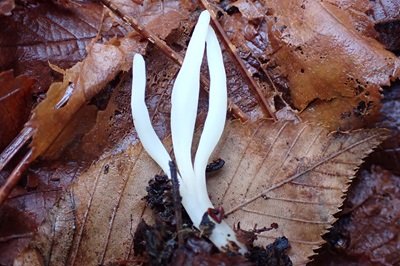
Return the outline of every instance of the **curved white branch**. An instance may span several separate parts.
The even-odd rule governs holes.
[[[216,36],[214,30],[209,26],[206,42],[207,46],[207,60],[210,76],[209,105],[207,117],[204,126],[195,158],[194,168],[197,179],[198,185],[202,185],[205,186],[205,170],[210,156],[217,144],[223,132],[226,120],[227,100],[227,93],[226,76],[221,49]]]
[[[171,160],[168,153],[153,129],[147,107],[146,108],[145,99],[146,76],[145,63],[141,54],[135,54],[133,61],[133,67],[132,72],[133,76],[131,100],[131,108],[134,125],[143,146],[146,151],[161,168],[168,177],[170,177],[169,162]]]
[[[181,68],[174,83],[171,99],[171,124],[172,140],[177,166],[184,182],[188,179],[194,179],[194,174],[193,165],[191,157],[191,152],[192,142],[197,112],[199,93],[199,87],[200,69],[205,46],[205,41],[207,34],[210,17],[209,12],[202,12],[196,25],[191,39]]]

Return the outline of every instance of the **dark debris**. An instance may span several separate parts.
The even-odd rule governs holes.
[[[156,221],[154,225],[148,225],[144,220],[139,224],[134,236],[134,252],[136,256],[142,256],[146,262],[145,265],[200,265],[204,266],[225,265],[237,265],[241,266],[254,265],[283,265],[288,266],[292,264],[286,253],[290,247],[288,239],[284,237],[279,238],[265,248],[252,246],[256,236],[256,231],[248,231],[242,230],[239,225],[237,229],[248,238],[246,243],[249,248],[249,253],[244,256],[234,252],[220,252],[209,240],[204,237],[204,233],[195,230],[186,212],[182,209],[182,228],[180,233],[183,240],[183,245],[179,246],[176,228],[176,223],[172,183],[167,176],[160,176],[158,175],[149,181],[149,185],[146,189],[148,194],[145,199],[150,207],[154,212]]]

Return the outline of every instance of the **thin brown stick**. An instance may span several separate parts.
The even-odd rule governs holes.
[[[215,30],[219,36],[229,54],[230,54],[237,66],[239,70],[255,94],[256,97],[265,114],[271,117],[276,121],[276,118],[274,112],[270,107],[265,97],[264,96],[260,87],[251,75],[244,64],[242,59],[240,57],[236,52],[235,46],[232,44],[221,25],[217,19],[215,13],[211,7],[207,0],[199,0],[203,7],[208,10],[211,16],[211,20]]]
[[[184,242],[182,234],[182,208],[181,199],[182,199],[179,192],[179,183],[177,175],[177,170],[175,165],[173,161],[170,161],[169,163],[171,178],[172,186],[173,198],[173,202],[174,206],[176,223],[176,227],[178,242],[178,247],[182,247]]]
[[[33,135],[33,129],[31,128],[25,128],[21,130],[21,132],[14,139],[6,148],[0,155],[0,172],[7,164],[15,155],[28,141]]]
[[[149,42],[153,44],[161,50],[164,54],[175,62],[179,65],[182,65],[183,59],[181,55],[176,52],[170,47],[161,39],[157,36],[144,28],[144,27],[140,25],[136,19],[130,16],[124,14],[109,0],[100,0],[102,4],[112,11],[115,14],[119,17],[127,24],[137,31],[140,34],[146,38]],[[229,99],[228,102],[229,110],[235,117],[239,119],[243,122],[246,122],[248,119],[247,115],[234,103]],[[209,88],[209,80],[205,77],[201,75],[201,82],[205,87]],[[208,92],[208,89],[204,89]]]
[[[0,189],[0,206],[3,204],[8,197],[12,190],[17,184],[19,182],[20,178],[24,171],[28,168],[30,163],[31,163],[31,157],[32,151],[29,151],[19,163],[8,178],[5,183]]]
[[[28,232],[30,233],[14,234],[2,237],[0,237],[0,243],[5,242],[6,242],[17,239],[26,238],[31,238],[33,236],[33,232]]]

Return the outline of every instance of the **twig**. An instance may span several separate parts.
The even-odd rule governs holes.
[[[211,16],[211,20],[217,33],[220,37],[225,47],[233,59],[242,75],[243,75],[248,84],[250,84],[250,87],[254,92],[265,114],[271,116],[276,122],[276,118],[273,110],[271,110],[267,101],[263,94],[261,89],[257,83],[251,75],[247,69],[239,55],[236,52],[235,46],[231,42],[225,32],[221,25],[217,19],[215,14],[213,10],[210,6],[207,0],[199,0],[203,7],[208,10]]]
[[[175,165],[174,162],[170,161],[169,164],[171,175],[172,186],[173,198],[175,212],[176,226],[178,241],[178,245],[180,248],[183,244],[183,238],[181,233],[182,227],[182,212],[181,197],[179,191],[179,182],[177,176],[177,170]]]
[[[0,237],[0,243],[6,242],[17,239],[25,238],[29,238],[33,236],[33,233],[31,232],[27,233],[17,234],[15,234],[3,237]]]
[[[29,127],[30,128],[24,128],[18,135],[7,147],[0,155],[0,172],[5,166],[15,155],[28,141],[33,135],[33,129]]]
[[[130,16],[124,14],[109,0],[100,0],[102,4],[112,11],[115,14],[119,17],[127,24],[137,31],[140,34],[146,38],[149,42],[153,44],[161,50],[164,54],[175,62],[179,65],[182,65],[183,59],[181,55],[176,52],[170,47],[161,39],[157,36],[144,28],[144,27],[140,25],[136,19]],[[228,100],[228,104],[230,111],[235,117],[239,119],[243,122],[247,121],[248,119],[247,115],[234,103],[230,100]],[[210,83],[208,79],[202,75],[200,79],[203,85],[208,88]],[[209,91],[204,88],[207,92]]]
[[[14,187],[16,186],[23,172],[28,168],[30,163],[31,163],[31,157],[32,151],[29,151],[19,163],[8,178],[5,183],[0,189],[0,206],[2,205],[9,195]]]

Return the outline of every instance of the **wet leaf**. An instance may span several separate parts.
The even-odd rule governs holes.
[[[58,161],[52,163],[46,162],[33,165],[27,172],[21,183],[12,193],[6,203],[0,209],[0,264],[5,265],[12,265],[14,259],[29,243],[38,226],[46,219],[50,211],[68,186],[75,177],[80,176],[84,164],[69,161],[65,162]],[[0,172],[0,183],[3,183],[9,172]],[[33,188],[27,181],[31,179],[35,180],[36,185]]]
[[[57,138],[83,105],[84,105],[121,71],[129,69],[129,59],[138,48],[133,40],[130,46],[123,46],[123,40],[117,40],[117,43],[100,44],[94,43],[88,47],[88,55],[85,59],[66,71],[63,82],[57,82],[52,84],[47,93],[46,99],[40,103],[34,111],[31,119],[26,125],[34,130],[34,136],[31,144],[32,154],[31,158],[34,159],[43,154],[48,148]],[[129,42],[129,38],[125,41]]]
[[[86,55],[86,50],[85,48],[101,29],[102,6],[88,1],[72,8],[66,9],[61,6],[57,5],[52,1],[18,1],[16,8],[12,11],[12,16],[0,17],[0,52],[2,56],[0,59],[0,69],[14,69],[16,74],[28,74],[36,78],[39,82],[39,86],[44,92],[57,77],[47,63],[50,62],[66,69],[83,59]],[[114,30],[107,36],[112,36],[118,32]]]
[[[240,221],[243,229],[253,229],[256,224],[261,227],[276,222],[280,228],[260,235],[260,244],[266,245],[273,242],[275,238],[283,235],[287,237],[291,245],[290,256],[295,264],[302,264],[324,240],[320,237],[335,219],[333,215],[342,204],[344,194],[353,175],[365,156],[386,137],[386,131],[378,129],[331,134],[325,129],[305,124],[280,123],[275,124],[264,122],[243,125],[236,122],[228,126],[215,156],[223,158],[226,162],[224,170],[219,174],[210,178],[208,186],[212,199],[217,206],[222,204],[229,213],[228,221],[232,225]],[[104,264],[119,260],[133,260],[132,247],[133,233],[142,218],[149,219],[143,199],[148,179],[161,171],[139,145],[134,145],[121,154],[107,156],[93,164],[87,172],[82,175],[67,193],[74,203],[74,215],[76,229],[66,228],[58,228],[60,234],[66,232],[75,234],[72,241],[59,243],[64,236],[47,233],[41,229],[33,246],[39,249],[46,262],[86,264]],[[52,229],[54,218],[50,218],[43,227]],[[55,217],[64,214],[54,210]],[[61,258],[50,254],[63,254]],[[60,250],[50,249],[56,245]]]
[[[384,127],[390,129],[392,132],[392,136],[381,144],[378,148],[371,156],[368,160],[368,163],[373,164],[377,164],[386,169],[391,171],[393,174],[400,175],[400,144],[399,140],[400,128],[400,84],[396,83],[392,88],[386,89],[384,93],[384,97],[382,101],[381,118],[377,125],[379,127]]]
[[[0,3],[0,15],[11,15],[11,11],[15,8],[15,1],[13,0],[5,0]]]
[[[290,86],[291,96],[294,105],[301,110],[305,108],[313,101],[318,100],[310,109],[316,114],[324,110],[330,110],[323,113],[319,121],[329,120],[329,115],[339,119],[334,123],[328,123],[336,128],[342,123],[352,127],[361,125],[350,125],[349,122],[359,121],[359,118],[366,119],[373,117],[379,112],[380,101],[379,86],[387,85],[400,75],[400,61],[395,55],[389,52],[379,43],[375,40],[360,34],[351,22],[351,15],[341,8],[331,3],[310,1],[311,2],[291,1],[271,1],[270,5],[274,7],[276,23],[271,24],[270,39],[275,52],[273,56],[282,74],[286,75]]]
[[[33,79],[25,75],[21,75],[15,78],[12,70],[0,73],[0,115],[0,125],[2,125],[0,128],[0,151],[2,151],[18,133],[23,128],[23,124],[28,120],[32,104],[32,96],[33,86],[35,82]]]
[[[343,226],[343,229],[349,232],[350,243],[346,251],[349,255],[356,257],[366,257],[372,264],[378,262],[382,264],[393,265],[399,262],[399,249],[398,234],[400,227],[398,220],[400,216],[400,178],[379,167],[372,167],[370,172],[366,171],[361,172],[360,178],[348,195],[345,206],[344,212],[351,210],[351,224]]]
[[[361,127],[377,119],[380,107],[380,87],[388,85],[400,75],[400,60],[375,39],[378,35],[374,28],[374,21],[366,14],[372,9],[368,1],[245,1],[238,0],[224,8],[229,15],[222,17],[224,27],[233,43],[240,51],[242,58],[247,62],[249,71],[262,81],[267,79],[265,72],[272,76],[275,85],[287,101],[300,111],[304,120],[321,122],[333,129],[348,129]],[[260,17],[257,12],[250,12],[254,9],[263,10],[265,17]],[[269,98],[274,96],[271,87],[266,93]],[[278,110],[280,104],[274,97]]]
[[[35,109],[31,120],[27,123],[27,127],[34,130],[33,140],[31,144],[32,151],[31,160],[33,160],[44,153],[55,142],[57,146],[52,150],[59,150],[63,143],[57,143],[59,136],[79,110],[85,104],[112,80],[113,80],[120,71],[128,71],[131,66],[131,60],[133,53],[138,52],[144,48],[146,44],[145,42],[139,42],[138,38],[124,37],[126,38],[113,39],[104,44],[92,43],[88,45],[86,58],[69,69],[65,70],[64,78],[63,82],[57,82],[52,84],[47,93],[47,98]],[[174,18],[162,31],[158,30],[157,32],[162,35],[178,26],[179,21],[183,16],[178,16],[173,10],[163,14],[166,16],[156,16],[147,18],[146,24],[151,28],[151,23],[159,22],[164,19]],[[135,11],[139,8],[137,6],[131,9]],[[62,138],[68,140],[68,136]]]
[[[353,261],[361,265],[396,265],[399,261],[399,247],[398,234],[400,227],[398,221],[400,214],[400,178],[381,168],[373,165],[370,170],[364,170],[356,180],[350,190],[342,212],[341,217],[334,225],[326,237],[327,240],[330,245],[330,250],[338,254],[335,258],[323,257],[316,261],[317,265],[348,265],[348,261]],[[350,258],[346,261],[341,263],[340,258]]]
[[[389,21],[400,17],[400,4],[398,1],[394,0],[386,0],[382,1],[378,1],[374,2],[369,1],[369,4],[373,7],[371,7],[373,14],[373,16],[374,20],[378,22]]]

